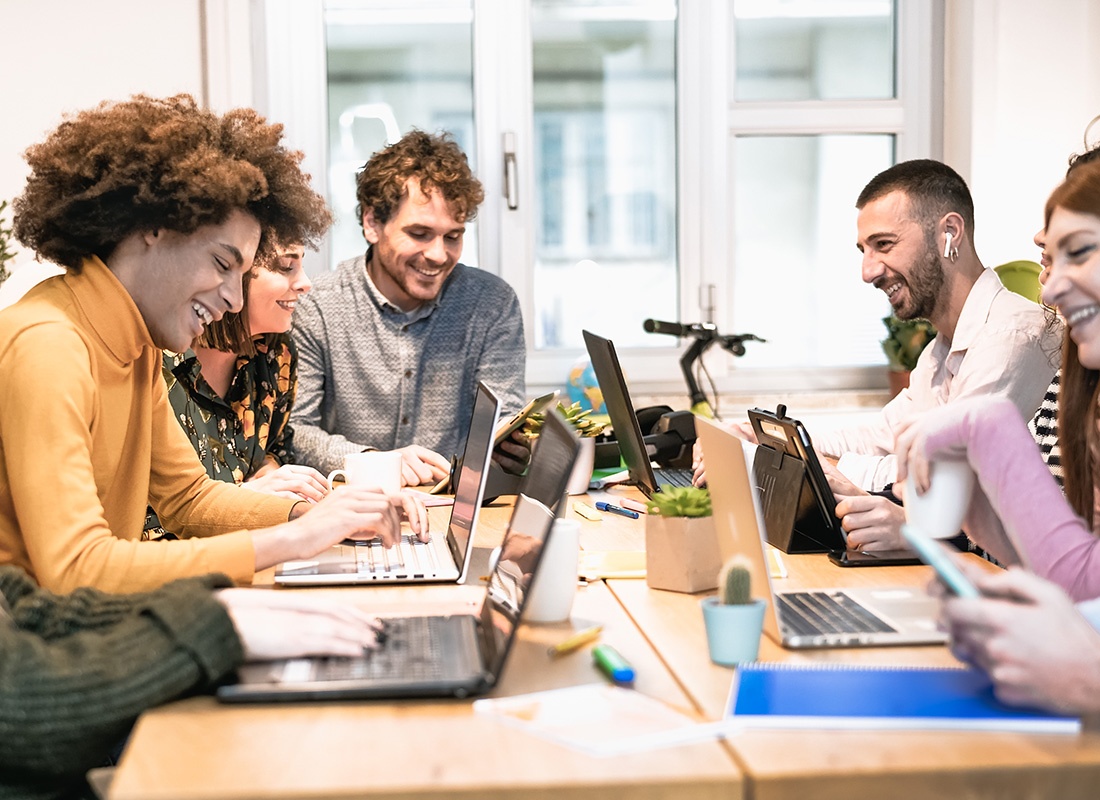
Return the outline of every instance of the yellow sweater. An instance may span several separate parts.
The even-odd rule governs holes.
[[[180,425],[174,420],[161,374],[162,352],[154,346],[140,313],[123,286],[98,258],[89,258],[80,273],[51,278],[0,314],[0,562],[22,567],[45,588],[65,593],[83,585],[110,591],[136,591],[152,588],[174,579],[219,571],[245,583],[253,577],[254,553],[248,528],[266,527],[286,521],[294,501],[260,494],[208,478]],[[186,537],[178,541],[140,542],[147,502],[153,506],[165,527]]]

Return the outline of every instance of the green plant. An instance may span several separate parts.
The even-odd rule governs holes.
[[[558,401],[557,410],[573,428],[579,436],[589,438],[598,436],[609,426],[605,423],[590,419],[591,409],[583,409],[578,401],[567,407]],[[529,416],[524,429],[529,436],[537,436],[545,419],[545,413],[536,413]]]
[[[0,201],[0,285],[10,276],[6,263],[15,258],[15,254],[12,244],[13,238],[13,233],[11,228],[5,226],[3,215],[8,206],[8,201]]]
[[[892,315],[882,318],[889,334],[882,342],[883,351],[887,357],[890,370],[897,371],[910,371],[915,368],[919,356],[936,335],[935,327],[926,319],[899,320],[896,316]]]
[[[727,605],[746,605],[752,602],[751,587],[752,580],[749,560],[744,555],[738,554],[731,557],[721,568],[718,578],[718,599],[720,603]]]
[[[708,489],[694,487],[664,487],[661,492],[654,494],[647,504],[647,512],[665,517],[704,517],[712,515],[711,500]]]

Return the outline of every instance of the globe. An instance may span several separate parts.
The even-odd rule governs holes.
[[[570,402],[580,402],[582,409],[590,409],[596,414],[605,414],[606,410],[603,396],[590,361],[588,357],[582,357],[570,367],[567,389]]]

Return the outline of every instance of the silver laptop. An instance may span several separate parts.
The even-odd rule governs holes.
[[[660,491],[662,486],[692,486],[692,469],[680,468],[654,468],[650,460],[656,451],[647,446],[633,406],[629,397],[628,389],[614,345],[610,340],[584,330],[582,332],[597,381],[600,387],[622,456],[631,480],[648,496]]]
[[[793,591],[775,591],[767,564],[765,526],[758,489],[751,478],[752,447],[715,422],[697,417],[696,428],[707,457],[707,472],[720,551],[724,560],[739,552],[750,561],[754,587],[767,587],[768,610],[764,622],[765,632],[780,645],[790,648],[943,644],[948,637],[936,625],[938,603],[921,588],[901,586]]]
[[[519,621],[557,511],[565,506],[561,498],[579,447],[579,439],[556,410],[548,413],[490,577],[481,609],[476,613],[386,619],[385,634],[378,647],[357,658],[306,658],[246,665],[238,673],[238,683],[219,687],[217,695],[223,702],[255,702],[389,697],[466,696],[483,693],[497,683],[519,626]],[[533,498],[540,496],[556,498],[551,508]]]
[[[387,549],[378,541],[345,541],[307,560],[287,562],[277,568],[274,579],[275,584],[292,585],[390,584],[429,582],[463,582],[468,571],[473,550],[473,531],[484,494],[494,433],[500,406],[498,399],[488,387],[479,382],[477,390],[463,458],[457,481],[453,506],[446,532],[432,531],[428,542],[422,542],[412,533],[405,534],[400,543]]]

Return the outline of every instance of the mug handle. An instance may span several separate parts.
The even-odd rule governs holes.
[[[336,469],[327,475],[327,483],[330,491],[334,489],[334,479],[338,476],[343,477],[344,482],[347,483],[347,472],[343,469]]]

